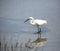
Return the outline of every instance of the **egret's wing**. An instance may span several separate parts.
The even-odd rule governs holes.
[[[34,20],[35,23],[39,25],[43,25],[44,24],[44,20],[41,20],[38,19]]]

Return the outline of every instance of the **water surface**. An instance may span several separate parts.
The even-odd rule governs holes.
[[[29,22],[25,23],[24,24],[25,19],[29,17],[30,16],[34,17],[36,20],[36,18],[40,19],[44,19],[47,20],[48,24],[43,26],[42,30],[46,29],[44,30],[47,32],[42,33],[42,37],[44,37],[48,38],[48,40],[45,47],[44,46],[44,51],[59,51],[60,49],[60,22],[59,24],[60,20],[60,10],[59,12],[60,8],[59,3],[60,1],[58,0],[24,0],[26,1],[22,0],[9,0],[11,1],[7,0],[9,1],[5,0],[1,0],[0,3],[0,9],[1,7],[0,12],[0,35],[2,36],[6,36],[6,40],[7,38],[6,42],[7,41],[11,39],[12,37],[13,41],[12,39],[13,42],[17,41],[21,42],[19,41],[23,42],[27,41],[29,39],[33,40],[37,38],[37,35],[32,34],[36,31],[37,31],[37,28],[29,24]]]

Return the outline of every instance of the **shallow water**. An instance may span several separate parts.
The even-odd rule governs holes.
[[[36,30],[37,32],[37,28],[29,24],[29,22],[25,23],[24,24],[25,18],[26,20],[29,16],[33,16],[34,18],[43,19],[47,20],[48,24],[41,27],[41,28],[43,32],[42,33],[42,37],[44,37],[48,38],[48,39],[43,51],[59,51],[60,49],[60,22],[59,24],[60,20],[60,13],[59,9],[60,11],[59,0],[25,0],[27,1],[19,0],[9,0],[11,1],[4,0],[6,1],[2,0],[0,3],[2,4],[0,5],[1,9],[0,10],[1,10],[0,15],[0,35],[2,39],[4,35],[6,38],[6,42],[7,40],[10,44],[10,40],[14,43],[16,42],[14,41],[23,42],[27,42],[30,38],[32,42],[34,40],[38,37],[38,36],[34,34],[33,34]],[[38,51],[41,49],[39,48],[38,48]]]

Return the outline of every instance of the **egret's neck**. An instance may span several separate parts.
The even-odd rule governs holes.
[[[35,24],[34,19],[33,19],[31,20],[30,21],[30,22],[33,26]]]

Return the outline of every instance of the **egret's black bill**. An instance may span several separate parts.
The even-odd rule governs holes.
[[[27,19],[24,23],[28,21],[30,19]]]

